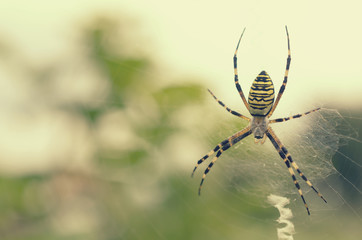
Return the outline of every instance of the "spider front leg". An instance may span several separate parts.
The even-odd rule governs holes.
[[[289,68],[290,68],[291,56],[290,46],[289,35],[288,31],[287,26],[285,26],[286,30],[288,46],[288,55],[287,59],[286,68],[284,76],[284,79],[281,87],[280,88],[279,92],[272,108],[268,115],[269,118],[272,115],[276,108],[282,96],[286,86],[288,80]]]
[[[249,105],[244,95],[241,87],[239,83],[238,77],[237,60],[237,54],[240,42],[243,35],[245,31],[245,27],[239,39],[234,55],[233,59],[234,69],[234,78],[235,84],[240,96],[242,99],[244,103],[244,104],[249,111]]]
[[[250,126],[247,127],[240,131],[223,141],[219,144],[211,151],[198,161],[192,173],[192,177],[199,164],[203,162],[214,153],[217,151],[216,155],[208,166],[204,172],[199,188],[199,196],[201,192],[201,188],[203,184],[207,174],[216,161],[220,156],[223,152],[230,148],[233,145],[240,141],[244,138],[250,135],[253,132],[250,130]]]
[[[250,121],[250,118],[247,117],[233,110],[232,110],[225,105],[222,101],[218,100],[218,98],[213,94],[211,90],[208,89],[209,92],[217,102],[229,112],[234,115],[239,117],[248,121]]]

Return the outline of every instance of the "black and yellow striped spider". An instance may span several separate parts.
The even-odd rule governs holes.
[[[206,169],[202,177],[199,189],[199,194],[200,194],[203,183],[207,174],[221,154],[235,144],[251,134],[254,134],[255,143],[261,142],[262,145],[268,137],[275,148],[286,165],[308,213],[310,216],[310,212],[305,200],[301,189],[294,172],[293,168],[297,171],[300,176],[318,195],[324,202],[326,202],[325,198],[316,190],[312,184],[302,172],[292,158],[284,146],[269,125],[269,124],[282,122],[301,117],[313,112],[320,110],[320,108],[315,109],[302,114],[298,114],[290,117],[269,120],[277,106],[284,92],[287,82],[291,59],[289,37],[288,30],[285,26],[287,35],[288,49],[288,54],[285,73],[283,82],[276,99],[274,103],[274,87],[271,79],[267,73],[263,71],[258,75],[252,84],[247,102],[239,83],[237,69],[237,53],[240,42],[245,30],[242,32],[237,45],[233,59],[234,66],[235,84],[241,98],[252,117],[250,118],[243,115],[227,107],[224,103],[217,99],[215,95],[209,90],[210,93],[217,102],[229,112],[234,115],[250,122],[247,127],[231,136],[220,143],[212,150],[198,161],[192,173],[192,176],[199,165],[216,152],[216,155]]]

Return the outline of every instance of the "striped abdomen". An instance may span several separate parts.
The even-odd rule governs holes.
[[[251,87],[249,94],[248,102],[249,104],[249,111],[252,116],[266,116],[272,108],[274,100],[274,87],[269,75],[264,71],[262,71],[257,77],[254,81]]]

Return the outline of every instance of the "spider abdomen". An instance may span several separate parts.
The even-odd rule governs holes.
[[[273,83],[269,75],[264,71],[262,71],[253,82],[251,87],[250,90],[248,99],[249,107],[249,111],[252,116],[266,116],[270,111],[273,105],[274,99],[274,88]]]

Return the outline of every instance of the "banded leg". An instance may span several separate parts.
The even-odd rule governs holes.
[[[234,55],[233,59],[234,69],[234,78],[235,84],[240,96],[242,99],[244,103],[244,104],[249,111],[249,105],[244,95],[241,87],[239,83],[238,77],[237,64],[237,53],[240,42],[243,35],[245,31],[245,27],[239,39]]]
[[[269,123],[274,123],[283,122],[294,119],[302,117],[314,112],[315,112],[321,109],[322,108],[319,108],[306,112],[302,114],[292,115],[294,116],[284,118],[280,118],[274,119],[269,121]]]
[[[286,165],[292,178],[295,185],[299,193],[307,211],[308,215],[310,215],[310,212],[307,204],[304,198],[302,191],[298,182],[295,176],[295,174],[293,170],[290,165],[290,163],[288,159],[283,151],[279,145],[277,141],[274,137],[275,137],[275,135],[271,129],[272,128],[268,128],[268,129],[266,132],[266,134],[271,141],[273,145],[278,152],[280,156],[284,161],[284,162]]]
[[[250,127],[246,127],[241,131],[235,134],[222,142],[223,144],[221,148],[220,147],[216,155],[206,169],[202,177],[202,179],[199,188],[199,194],[200,196],[202,186],[207,175],[211,168],[222,153],[228,149],[233,145],[240,141],[244,138],[250,135],[252,132],[250,129]],[[218,147],[220,145],[219,143]],[[196,167],[194,170],[195,171]]]
[[[208,89],[209,92],[217,102],[229,112],[234,115],[246,120],[250,121],[250,118],[247,117],[237,112],[232,110],[225,105],[222,101],[218,100],[216,96],[212,93],[212,91]]]
[[[249,125],[248,127],[247,127],[231,136],[220,143],[212,150],[199,160],[194,168],[193,173],[192,171],[191,177],[193,177],[194,173],[199,165],[216,152],[222,147],[223,147],[231,142],[229,141],[236,141],[234,140],[241,136],[245,133],[250,132],[248,135],[252,134],[251,133]],[[247,136],[247,135],[243,137],[243,138]],[[241,140],[240,138],[239,142]]]
[[[291,156],[281,142],[277,137],[273,130],[270,128],[269,127],[268,131],[270,135],[271,135],[278,146],[278,151],[283,151],[283,152],[285,156],[292,165],[295,170],[297,171],[300,176],[314,191],[325,203],[327,203],[326,199],[316,190],[312,184],[303,173],[299,168],[297,164],[293,161]]]
[[[202,163],[208,158],[212,155],[217,151],[221,148],[219,147],[221,147],[229,141],[227,139],[225,140],[217,145],[217,146],[203,157],[199,160],[198,161],[192,172],[191,176],[192,178],[198,166]]]
[[[203,175],[199,188],[198,192],[199,196],[201,194],[201,190],[202,186],[207,174],[216,161],[220,156],[224,150],[223,150],[222,149],[218,151],[216,155],[206,169]],[[228,147],[225,150],[226,150],[230,147]]]
[[[285,89],[287,83],[289,70],[291,59],[290,45],[288,29],[287,30],[287,26],[285,26],[286,30],[288,45],[288,55],[287,59],[286,68],[284,76],[284,78],[283,82],[273,106],[271,110],[268,115],[269,118],[273,113],[277,106]]]

